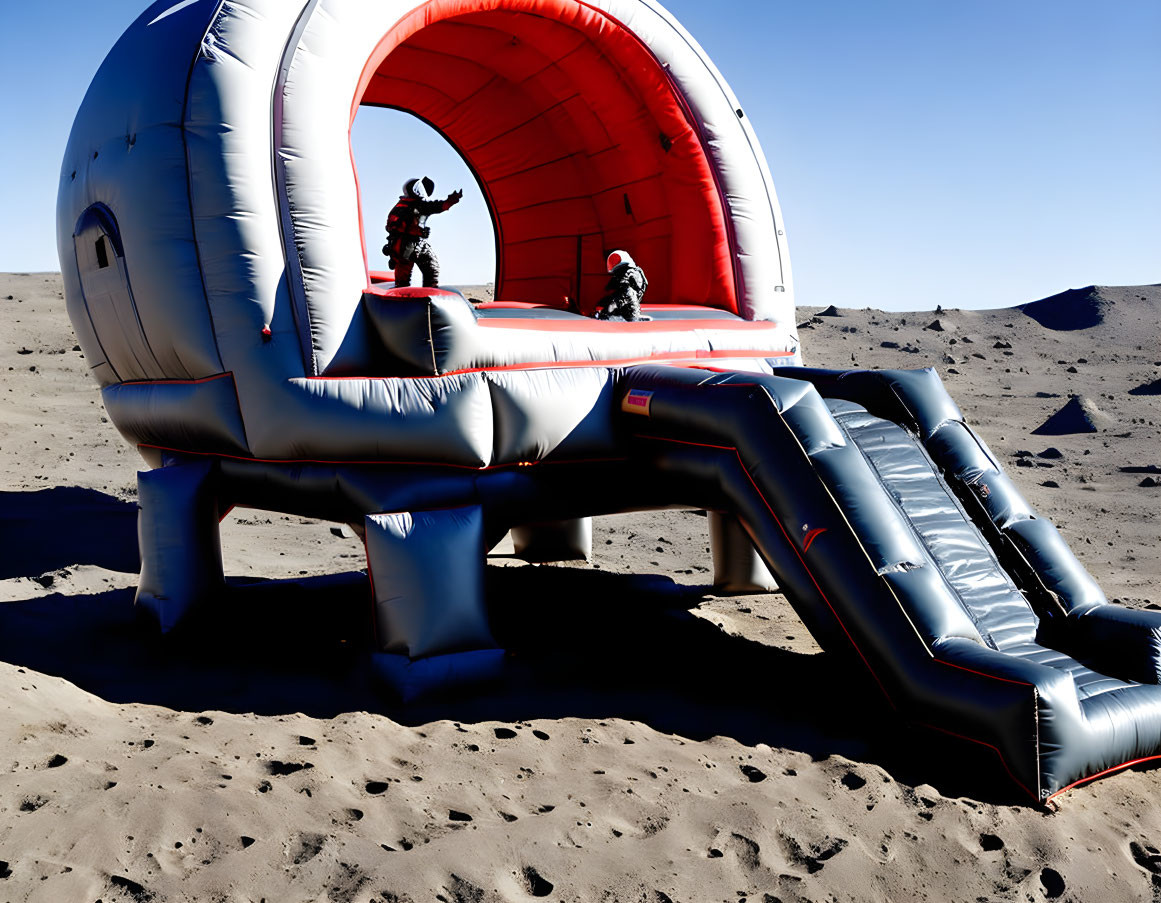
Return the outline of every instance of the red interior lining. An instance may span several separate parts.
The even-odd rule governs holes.
[[[574,320],[570,319],[512,318],[483,318],[478,321],[478,325],[483,328],[528,330],[550,332],[622,333],[639,334],[643,333],[688,332],[694,330],[721,331],[777,331],[777,324],[771,321],[754,321],[719,319],[674,319],[628,322],[587,318]]]
[[[724,204],[712,169],[683,99],[652,53],[631,31],[598,9],[577,0],[431,0],[409,13],[384,36],[366,65],[352,106],[352,120],[360,102],[408,109],[436,126],[459,150],[484,184],[497,230],[497,301],[541,301],[578,297],[582,312],[591,313],[604,293],[606,252],[617,247],[628,249],[650,276],[650,302],[692,303],[738,312],[737,298]]]
[[[549,304],[530,302],[484,302],[476,305],[477,309],[559,309]]]

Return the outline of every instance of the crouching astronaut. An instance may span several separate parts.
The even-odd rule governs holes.
[[[431,231],[427,224],[427,217],[448,210],[463,198],[462,190],[453,191],[447,198],[440,200],[431,199],[435,188],[435,182],[427,177],[408,179],[403,185],[401,196],[390,212],[386,221],[387,241],[382,250],[394,272],[396,286],[410,286],[413,269],[417,264],[422,274],[424,287],[437,287],[439,283],[439,260],[428,240]]]
[[[605,289],[605,295],[600,304],[596,315],[598,319],[607,320],[643,321],[653,319],[641,313],[641,301],[649,284],[643,271],[625,250],[615,250],[607,257],[607,272],[611,275]]]

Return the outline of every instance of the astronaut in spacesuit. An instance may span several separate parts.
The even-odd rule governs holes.
[[[403,186],[402,195],[390,212],[386,221],[387,241],[382,250],[394,272],[396,286],[410,286],[413,269],[417,265],[422,273],[424,287],[437,287],[439,283],[439,260],[429,241],[430,231],[427,222],[429,216],[448,210],[463,198],[462,190],[453,191],[447,198],[440,200],[431,199],[436,185],[430,177],[408,179]]]
[[[607,257],[607,271],[610,277],[605,289],[605,295],[600,304],[596,315],[598,319],[608,320],[617,319],[628,321],[642,321],[653,319],[641,313],[641,301],[649,284],[643,271],[635,262],[628,252],[621,250],[615,250]]]

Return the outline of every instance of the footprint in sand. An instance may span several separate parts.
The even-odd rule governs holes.
[[[327,840],[326,835],[309,833],[300,835],[288,851],[288,855],[294,864],[299,865],[309,861],[317,856],[321,851]]]

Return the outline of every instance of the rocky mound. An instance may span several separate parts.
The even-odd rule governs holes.
[[[1140,396],[1150,396],[1161,395],[1161,379],[1157,379],[1150,382],[1144,383],[1129,390],[1129,395]]]
[[[1083,330],[1101,324],[1115,301],[1104,292],[1103,287],[1089,286],[1084,288],[1068,290],[1018,307],[1023,312],[1046,328],[1061,331]]]
[[[1114,423],[1113,419],[1099,409],[1092,400],[1080,395],[1074,395],[1064,406],[1051,416],[1040,426],[1031,432],[1036,435],[1062,435],[1082,433],[1092,433],[1111,427]]]

